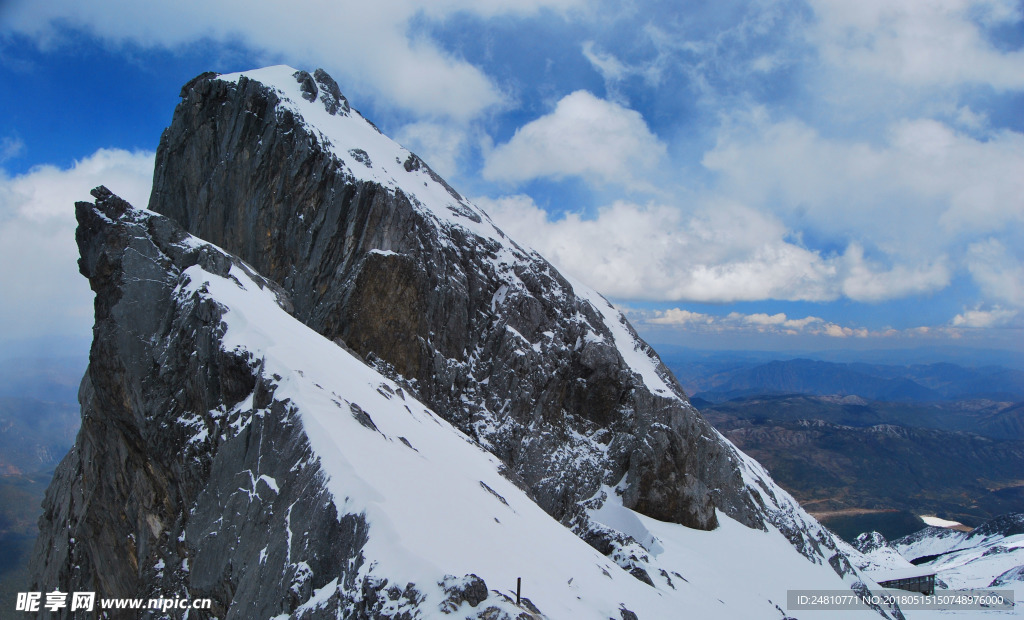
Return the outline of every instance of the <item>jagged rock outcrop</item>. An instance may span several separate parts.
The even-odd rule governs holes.
[[[96,294],[94,337],[88,370],[81,384],[82,425],[77,442],[58,469],[45,499],[41,531],[31,569],[37,589],[96,592],[98,597],[173,597],[212,598],[216,604],[208,617],[271,617],[322,584],[302,582],[300,569],[286,560],[300,554],[316,575],[355,576],[358,553],[365,540],[365,524],[358,515],[338,515],[323,484],[323,476],[285,401],[275,398],[273,383],[259,373],[259,360],[223,351],[221,344],[223,306],[198,296],[182,299],[175,294],[191,265],[222,275],[239,268],[288,306],[287,294],[236,259],[207,246],[188,243],[182,229],[165,218],[133,215],[126,202],[98,187],[96,204],[77,203],[80,268]],[[301,534],[287,541],[287,521],[302,525]],[[228,610],[220,605],[236,600],[251,603]],[[258,478],[243,480],[245,472],[259,472]]]
[[[722,601],[680,584],[699,577],[659,541],[686,537],[687,528],[643,522],[636,513],[706,531],[729,524],[732,537],[758,547],[763,539],[732,522],[784,535],[804,559],[787,548],[757,557],[758,566],[785,562],[825,585],[862,585],[844,546],[809,516],[764,471],[707,425],[660,360],[605,299],[584,286],[570,282],[538,255],[517,245],[415,156],[392,142],[358,114],[328,75],[274,67],[232,76],[201,75],[185,86],[173,123],[161,139],[150,209],[167,217],[135,210],[100,188],[96,204],[78,203],[80,266],[97,295],[93,350],[80,395],[84,420],[76,446],[61,465],[47,497],[33,572],[35,584],[116,596],[187,596],[216,600],[215,617],[424,617],[449,611],[498,619],[582,605],[597,617],[661,611],[678,599],[714,615]],[[528,569],[543,586],[517,606],[505,589],[513,573],[490,564],[508,554],[510,532],[513,547],[530,547]],[[472,562],[452,552],[454,531],[474,531]],[[253,326],[269,322],[287,327],[272,338]],[[737,609],[760,609],[766,597],[737,600]],[[268,341],[291,341],[291,349],[272,357]]]
[[[180,618],[181,610],[148,608],[149,600],[212,601],[210,609],[190,609],[188,618],[347,618],[402,619],[452,617],[503,620],[542,618],[670,618],[682,607],[700,617],[749,618],[775,613],[774,603],[795,578],[811,587],[842,587],[843,582],[829,568],[809,563],[774,532],[766,534],[725,519],[718,531],[706,532],[640,518],[608,486],[588,502],[591,515],[617,543],[604,556],[552,518],[507,477],[508,467],[408,394],[405,388],[294,319],[288,294],[240,260],[185,233],[166,217],[135,209],[99,187],[96,204],[78,203],[80,267],[96,292],[96,325],[89,369],[82,385],[83,425],[75,447],[61,464],[47,495],[32,573],[32,591],[95,592],[98,615],[135,618],[141,612],[117,608],[111,597],[140,601],[143,617]],[[740,593],[731,584],[737,572],[754,575]],[[711,543],[714,552],[696,556],[685,549]],[[66,607],[44,617],[78,617]]]
[[[860,553],[869,554],[884,548],[890,547],[888,540],[880,533],[875,531],[861,533],[852,544]]]
[[[731,504],[745,521],[756,522],[750,501],[738,495],[715,499],[713,489],[737,487],[741,482],[729,455],[646,345],[641,353],[657,366],[656,386],[648,386],[617,350],[613,327],[625,333],[630,349],[638,344],[629,326],[606,324],[620,319],[602,299],[583,296],[545,261],[506,238],[419,159],[379,135],[376,151],[353,134],[368,127],[354,110],[334,103],[343,98],[330,77],[320,70],[314,76],[299,71],[291,81],[329,120],[343,127],[341,136],[320,133],[304,117],[310,110],[289,108],[275,88],[254,80],[204,79],[192,85],[161,141],[150,208],[182,223],[189,232],[232,251],[287,289],[294,300],[296,316],[328,338],[339,338],[366,360],[379,360],[410,382],[432,407],[494,452],[521,477],[543,507],[561,519],[581,500],[595,493],[601,481],[628,476],[628,504],[652,516],[701,528],[715,527],[714,504]],[[388,187],[393,169],[415,187]]]
[[[1017,582],[1024,582],[1024,564],[1008,570],[994,578],[990,583],[990,587],[999,587],[1016,585]]]
[[[436,584],[395,583],[387,572],[376,568],[381,554],[364,556],[371,529],[367,509],[339,511],[339,490],[328,485],[339,473],[323,466],[324,448],[314,451],[307,426],[317,422],[308,397],[288,384],[305,377],[304,370],[273,366],[268,352],[255,356],[259,344],[229,343],[230,331],[261,316],[260,309],[242,297],[232,306],[202,278],[220,280],[250,296],[270,295],[277,309],[292,310],[287,294],[237,258],[188,236],[168,218],[136,210],[103,187],[95,189],[96,203],[77,203],[80,268],[96,294],[96,320],[89,366],[81,386],[82,426],[76,445],[60,465],[46,496],[40,534],[30,570],[36,591],[96,592],[96,611],[104,598],[212,600],[211,609],[191,610],[191,617],[224,618],[317,617],[420,618],[431,591],[447,586],[440,613],[453,613],[466,601],[484,617],[511,619],[527,611],[493,595],[476,575]],[[405,398],[401,391],[356,360],[349,362],[373,381],[378,399]],[[382,433],[357,402],[338,402],[336,407],[375,437]],[[324,343],[344,360],[350,356],[334,344]],[[138,617],[138,613],[105,609],[108,614]],[[416,450],[403,436],[400,450]],[[53,616],[75,617],[66,607]]]
[[[1006,537],[1024,534],[1024,513],[1009,513],[997,517],[987,521],[970,532],[970,538],[986,537],[997,536]]]
[[[295,316],[328,338],[339,339],[377,367],[403,378],[437,411],[504,461],[548,512],[584,533],[590,528],[579,503],[595,495],[602,484],[617,484],[626,506],[657,518],[707,530],[716,526],[715,508],[754,528],[774,522],[810,557],[838,562],[840,572],[849,569],[829,535],[802,514],[791,500],[704,421],[656,355],[604,299],[580,284],[570,283],[540,256],[517,245],[414,155],[388,140],[351,108],[333,103],[342,99],[330,77],[277,67],[233,76],[201,76],[186,89],[159,147],[150,208],[180,222],[188,231],[234,252],[287,289],[295,305]]]

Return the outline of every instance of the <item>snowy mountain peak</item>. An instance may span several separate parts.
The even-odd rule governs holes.
[[[879,549],[889,546],[889,543],[883,535],[876,531],[861,533],[854,542],[853,546],[863,553],[868,554]]]
[[[588,515],[593,499],[604,486],[615,487],[624,506],[658,519],[703,529],[716,528],[719,511],[753,528],[778,527],[806,557],[851,575],[845,548],[809,516],[760,467],[717,433],[689,403],[677,381],[620,313],[596,292],[563,276],[543,258],[518,246],[415,156],[389,139],[354,111],[332,115],[300,71],[282,66],[194,80],[160,141],[150,208],[179,222],[192,234],[225,247],[286,288],[295,306],[295,317],[329,339],[342,341],[357,354],[422,398],[433,410],[499,457],[545,510],[599,548],[617,544]]]
[[[507,467],[391,380],[290,316],[286,293],[228,252],[189,235],[165,217],[135,208],[100,188],[95,203],[77,203],[82,271],[97,294],[96,336],[83,389],[83,428],[74,449],[59,469],[47,501],[34,577],[37,589],[98,590],[98,597],[210,597],[215,617],[318,618],[668,618],[683,609],[702,618],[774,617],[788,587],[833,589],[844,585],[831,569],[806,561],[778,531],[761,532],[724,517],[715,532],[705,532],[651,519],[626,508],[613,487],[593,514],[606,528],[635,543],[649,572],[627,571],[549,516],[506,474]]]
[[[458,193],[417,156],[381,133],[374,124],[352,109],[333,78],[322,69],[318,69],[312,74],[283,65],[219,76],[218,80],[237,84],[243,79],[257,82],[272,90],[279,97],[278,110],[291,112],[318,143],[332,154],[351,178],[376,183],[393,191],[400,191],[418,207],[431,214],[445,224],[465,227],[480,235],[504,239],[504,234],[497,230],[484,213]]]
[[[316,613],[323,605],[342,614],[396,616],[415,610],[482,605],[485,587],[507,603],[511,570],[551,581],[530,600],[550,617],[665,617],[666,601],[698,609],[706,617],[751,617],[783,598],[785,587],[864,587],[850,558],[860,555],[817,523],[753,461],[715,431],[690,404],[672,375],[620,314],[599,294],[567,279],[542,257],[515,244],[416,157],[387,138],[352,108],[328,75],[274,67],[224,76],[204,74],[188,84],[157,152],[150,211],[112,211],[113,199],[78,205],[83,268],[97,294],[96,338],[83,397],[83,436],[57,480],[45,543],[60,551],[37,572],[50,577],[75,564],[95,567],[80,577],[163,592],[186,587],[211,592],[224,604],[217,617]],[[160,572],[102,568],[124,554],[164,567]],[[65,503],[86,481],[103,478],[96,501]],[[544,570],[509,562],[509,539]],[[108,541],[111,556],[72,544],[71,539]],[[737,573],[754,585],[730,594]],[[488,552],[468,558],[455,551],[469,545]],[[600,607],[581,612],[572,592]],[[568,565],[545,556],[544,548],[566,554]],[[127,504],[125,519],[104,510]],[[723,564],[713,569],[706,558],[721,556]],[[592,593],[609,578],[609,593]]]

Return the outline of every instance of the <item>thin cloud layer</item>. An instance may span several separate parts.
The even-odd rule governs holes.
[[[87,29],[102,39],[118,44],[127,43],[144,48],[176,48],[205,40],[240,43],[265,54],[268,64],[281,60],[299,65],[323,66],[346,84],[354,84],[374,95],[385,106],[394,106],[420,117],[445,117],[466,121],[506,102],[501,88],[479,68],[412,31],[412,22],[420,16],[437,19],[464,12],[488,18],[531,15],[544,8],[562,12],[580,4],[575,0],[535,0],[528,2],[497,0],[478,2],[455,0],[425,4],[407,0],[376,2],[338,1],[330,2],[300,1],[291,3],[285,11],[279,2],[184,0],[173,3],[139,3],[122,0],[97,0],[92,2],[13,0],[3,7],[2,31],[27,34],[43,44],[60,45],[58,25]]]
[[[956,315],[946,325],[922,326],[900,329],[889,328],[874,330],[863,327],[844,325],[811,315],[800,318],[791,318],[784,313],[775,314],[731,312],[722,316],[691,311],[676,307],[661,310],[640,310],[628,308],[624,310],[631,320],[641,327],[668,328],[684,333],[697,334],[770,335],[796,337],[803,336],[818,336],[830,339],[868,339],[877,340],[936,338],[962,338],[971,331],[1003,327],[1012,327],[1020,313],[1015,310],[1001,308],[968,310]]]
[[[1013,0],[949,0],[941,2],[923,2],[919,0],[809,0],[817,19],[809,35],[829,64],[840,71],[861,73],[871,80],[882,78],[895,83],[923,87],[945,87],[969,85],[986,85],[1000,90],[1024,88],[1024,52],[998,50],[985,36],[984,29],[1002,26],[1016,27],[1022,22],[1021,5]]]
[[[660,326],[666,326],[707,333],[742,332],[752,332],[778,334],[794,336],[801,335],[825,336],[831,338],[863,338],[895,335],[896,331],[873,332],[865,328],[857,328],[845,327],[815,316],[808,316],[798,319],[791,319],[784,312],[770,315],[763,313],[746,314],[734,312],[721,316],[688,311],[680,308],[670,308],[663,310],[641,312],[634,310],[630,311],[631,317],[639,323]]]

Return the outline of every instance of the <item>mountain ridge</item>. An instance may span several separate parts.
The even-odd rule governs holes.
[[[667,617],[682,605],[703,616],[744,618],[774,612],[792,578],[809,587],[834,588],[846,585],[829,567],[807,561],[780,532],[750,529],[724,515],[713,533],[657,522],[625,508],[615,490],[607,487],[590,510],[594,520],[624,534],[638,565],[650,570],[645,581],[592,548],[546,514],[509,478],[501,462],[425,408],[400,386],[289,316],[288,294],[237,258],[190,236],[161,215],[134,209],[100,189],[95,204],[78,203],[83,270],[97,293],[96,337],[82,389],[83,429],[48,491],[32,572],[35,590],[97,591],[99,597],[118,596],[210,598],[215,606],[200,617],[400,618],[457,616],[525,620],[536,617]],[[508,588],[517,574],[527,576],[527,597],[516,603]],[[751,583],[740,593],[728,585],[735,574],[751,574]]]
[[[890,402],[919,402],[982,399],[1010,401],[1024,400],[1024,374],[1021,370],[997,366],[968,367],[948,362],[902,365],[856,362],[840,363],[806,358],[780,359],[764,362],[738,357],[694,362],[674,361],[669,365],[677,372],[688,373],[694,397],[717,403],[736,398],[770,394],[852,395],[872,400]]]
[[[352,351],[389,380],[368,395],[383,407],[407,391],[495,456],[497,478],[474,491],[491,501],[514,494],[506,486],[520,481],[532,502],[632,575],[629,586],[676,588],[659,555],[667,551],[642,532],[667,531],[650,517],[701,530],[730,531],[740,538],[772,535],[803,556],[799,570],[855,586],[861,581],[848,559],[855,552],[819,525],[753,461],[738,451],[701,418],[660,360],[604,298],[562,277],[540,257],[514,244],[416,157],[388,140],[350,108],[329,76],[276,67],[227,76],[202,75],[188,84],[158,153],[150,211],[135,210],[103,189],[96,190],[97,203],[78,203],[81,270],[96,291],[96,336],[82,389],[83,425],[76,447],[61,466],[48,497],[35,573],[40,584],[71,579],[109,592],[144,587],[179,589],[194,582],[221,601],[220,613],[299,605],[326,597],[335,608],[376,615],[388,605],[358,566],[367,528],[366,513],[348,513],[344,491],[329,492],[309,458],[318,439],[295,426],[291,396],[273,397],[289,377],[230,337],[232,305],[217,298],[250,287],[327,339],[333,352]],[[307,495],[293,496],[309,526],[303,549],[331,540],[341,547],[340,556],[309,567],[319,581],[296,584],[298,599],[255,593],[252,573],[231,576],[260,553],[224,535],[205,552],[192,541],[263,527],[282,532],[281,505],[264,515],[263,502],[319,480]],[[351,401],[346,413],[366,432],[380,432],[374,413]],[[393,614],[416,607],[420,589],[387,594]],[[158,562],[105,573],[101,567],[118,555]],[[265,481],[249,443],[275,452]],[[126,517],[107,532],[105,505],[125,506]],[[298,574],[295,568],[267,575],[281,588]],[[290,559],[293,540],[270,551]],[[351,122],[363,142],[345,143]],[[152,441],[170,442],[151,455],[144,448]],[[105,477],[98,464],[120,458]],[[96,490],[86,490],[85,479],[103,481]],[[373,496],[372,485],[352,498]]]
[[[626,474],[625,503],[651,516],[698,527],[713,527],[712,504],[739,520],[756,527],[762,507],[777,500],[732,492],[745,487],[731,450],[693,408],[657,356],[599,294],[569,282],[540,257],[513,243],[478,209],[440,181],[418,157],[390,141],[354,111],[329,113],[333,104],[311,92],[309,74],[284,66],[253,72],[205,78],[192,82],[158,148],[150,208],[182,223],[189,232],[232,251],[290,292],[299,318],[329,339],[337,338],[387,374],[402,375],[433,408],[508,463],[551,514],[586,535],[587,524],[576,505],[606,483],[614,485]],[[800,533],[789,515],[801,512],[795,502],[782,498],[776,520],[813,556],[821,541]]]

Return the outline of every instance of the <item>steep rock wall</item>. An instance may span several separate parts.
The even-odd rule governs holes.
[[[404,179],[392,186],[369,177],[359,162],[375,172],[381,168],[356,141],[348,145],[309,122],[312,112],[290,92],[244,76],[225,79],[202,75],[184,89],[172,123],[161,139],[150,208],[180,222],[188,231],[238,254],[287,290],[294,303],[296,316],[329,338],[339,338],[362,357],[405,378],[433,408],[500,457],[552,515],[571,522],[579,503],[596,493],[602,483],[620,483],[627,505],[653,517],[699,528],[714,528],[716,506],[751,526],[762,527],[760,509],[743,482],[735,453],[689,404],[670,372],[602,297],[569,282],[539,256],[513,243],[415,156],[394,144],[394,158],[411,177],[443,188],[447,203],[439,207],[406,191]],[[330,91],[333,80],[296,71],[294,78],[309,105],[320,105],[315,93]],[[657,378],[648,380],[625,357],[634,353],[646,359]],[[339,110],[332,116],[343,122],[364,122],[354,110]]]

